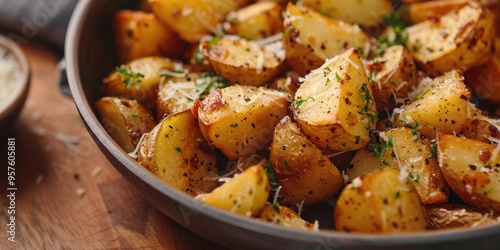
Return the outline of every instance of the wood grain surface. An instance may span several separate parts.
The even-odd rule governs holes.
[[[34,41],[21,45],[29,60],[31,68],[31,87],[27,101],[19,118],[5,138],[0,139],[2,159],[0,178],[0,199],[1,203],[0,218],[0,249],[222,249],[222,247],[196,235],[177,224],[150,206],[139,194],[112,166],[101,153],[85,129],[72,100],[60,93],[56,79],[56,65],[59,58],[47,47]],[[10,203],[7,178],[7,137],[15,138],[16,167],[15,174],[15,214],[8,214]],[[8,241],[10,216],[15,216],[15,242]]]

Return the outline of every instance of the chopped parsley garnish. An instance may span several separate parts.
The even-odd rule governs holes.
[[[330,73],[332,71],[330,67],[326,66],[328,67],[323,68],[323,71],[325,75],[328,73]]]
[[[136,118],[140,117],[139,116],[138,114],[131,114],[131,117]]]
[[[395,195],[395,198],[399,198],[400,196],[400,191],[397,191]]]
[[[211,47],[220,40],[220,37],[218,36],[213,36],[209,42],[209,47]]]
[[[230,125],[232,128],[237,128],[238,127],[238,123],[234,123]]]
[[[174,149],[178,152],[182,152],[182,149],[179,147],[174,147]]]
[[[365,83],[363,83],[362,86],[359,91],[360,94],[362,99],[366,102],[373,101],[373,99],[370,93],[370,91],[367,84]]]
[[[411,127],[411,131],[413,136],[412,138],[414,142],[418,141],[418,139],[419,137],[417,133],[420,127],[418,121],[416,124]]]
[[[369,75],[368,79],[370,82],[375,82],[376,80],[376,75],[377,71],[376,70],[372,70],[374,71],[371,71],[370,76]]]
[[[279,186],[279,182],[278,184],[277,179],[275,173],[274,173],[272,165],[270,161],[269,160],[266,164],[266,165],[265,169],[269,179],[271,189],[274,190],[276,190]]]
[[[194,60],[196,64],[202,64],[205,58],[203,54],[200,52],[199,47],[197,47],[194,53]]]
[[[430,90],[431,89],[427,89],[426,91],[419,95],[416,99],[423,99],[423,98]]]
[[[201,73],[197,79],[195,81],[196,89],[196,93],[199,93],[199,96],[208,95],[206,94],[212,93],[215,89],[220,88],[224,88],[230,85],[228,80],[223,77],[218,75],[214,72],[204,72],[206,73]]]
[[[392,85],[397,86],[397,82],[393,79],[391,79],[390,82]]]
[[[489,189],[484,191],[483,194],[485,196],[486,196],[493,191],[493,188],[491,188]]]
[[[182,75],[186,74],[186,71],[182,70],[173,70],[170,72],[178,74],[184,74]],[[175,76],[168,73],[164,73],[160,75],[161,77],[170,78],[175,77]]]
[[[121,65],[116,69],[117,73],[117,75],[121,77],[126,89],[127,89],[131,86],[134,85],[136,89],[139,89],[139,85],[142,80],[144,79],[144,75],[140,73],[135,73],[131,71],[130,67],[127,68],[125,65]]]
[[[341,82],[341,78],[336,71],[335,75],[337,82]]]
[[[296,107],[297,108],[303,104],[305,102],[311,99],[314,101],[314,98],[310,97],[306,99],[296,99],[290,104]]]
[[[294,28],[291,26],[289,27],[284,31],[283,30],[283,34],[284,36],[290,33]]]
[[[230,18],[229,21],[231,24],[235,24],[238,23],[238,18],[234,16]]]
[[[272,206],[275,211],[279,214],[280,212],[280,206],[278,202],[274,202],[273,204],[272,202]]]
[[[289,165],[287,161],[285,159],[284,161],[284,168],[286,172],[291,172],[290,166]]]
[[[359,114],[363,114],[369,117],[372,123],[375,123],[378,116],[378,112],[376,111],[371,111],[370,106],[369,108],[370,102],[374,102],[374,100],[371,95],[367,84],[363,83],[362,87],[360,88],[359,92],[364,102],[365,100],[366,105],[361,108],[358,112]]]
[[[432,145],[431,143],[430,149],[430,153],[428,157],[429,158],[436,158],[437,156],[437,144],[433,143]]]
[[[413,52],[417,52],[422,46],[423,45],[419,45],[415,44],[412,48]]]
[[[408,184],[411,183],[418,183],[420,179],[420,176],[418,174],[414,175],[413,174],[413,170],[408,174],[408,178],[409,178],[407,182]]]
[[[389,165],[387,161],[383,158],[384,154],[389,150],[393,148],[393,144],[392,135],[389,135],[387,143],[384,139],[383,140],[380,136],[378,132],[374,133],[374,135],[375,135],[369,143],[368,142],[367,149],[374,154],[372,156],[382,159],[384,165]]]

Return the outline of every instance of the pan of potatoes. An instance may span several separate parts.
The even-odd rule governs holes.
[[[107,1],[88,0],[79,2],[68,29],[65,52],[68,78],[75,102],[92,137],[115,168],[157,209],[197,234],[229,248],[258,249],[367,249],[431,249],[440,247],[464,249],[498,249],[500,243],[500,178],[500,79],[500,4],[496,1],[440,0],[436,1],[384,0],[343,1],[309,0],[289,1],[219,0],[189,0]]]

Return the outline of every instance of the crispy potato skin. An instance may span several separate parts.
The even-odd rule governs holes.
[[[494,146],[490,144],[469,139],[461,138],[451,135],[447,135],[443,133],[438,133],[438,146],[439,164],[447,182],[454,191],[467,203],[477,207],[500,212],[500,160]]]
[[[386,168],[382,170],[374,172],[361,176],[359,182],[355,181],[344,188],[337,201],[335,209],[335,228],[339,231],[355,233],[370,233],[381,234],[411,232],[422,231],[428,228],[429,224],[424,206],[422,205],[417,193],[412,185],[398,179],[399,171],[391,168]]]
[[[265,38],[282,32],[283,28],[283,21],[282,14],[283,8],[278,3],[272,2],[259,2],[247,6],[227,15],[226,21],[223,26],[228,34],[236,35],[240,37],[252,40]]]
[[[215,177],[217,174],[216,157],[215,152],[211,149],[201,133],[199,128],[197,119],[191,114],[190,109],[182,112],[173,114],[167,117],[156,126],[143,140],[139,148],[137,161],[144,167],[160,178],[164,182],[192,196],[202,193],[210,192],[216,186],[216,182],[211,180],[207,180],[207,177]]]
[[[455,12],[451,12],[439,18],[437,22],[429,20],[411,26],[406,29],[409,35],[406,45],[407,49],[412,52],[412,55],[419,66],[432,76],[439,76],[451,70],[460,70],[464,71],[472,67],[480,65],[486,62],[492,53],[495,33],[494,26],[494,15],[488,9],[482,8],[476,3],[470,2]]]
[[[289,208],[284,206],[277,205],[277,206],[270,204],[266,204],[262,210],[257,218],[260,220],[269,222],[275,224],[290,228],[293,228],[301,230],[310,231],[314,229],[314,225],[302,219],[299,215]]]
[[[266,205],[270,190],[270,186],[268,177],[262,165],[256,165],[247,169],[243,172],[214,190],[202,198],[202,202],[230,212],[246,216],[256,217]]]
[[[360,58],[355,49],[351,49],[327,61],[320,67],[307,75],[295,94],[295,100],[292,106],[294,117],[304,134],[318,147],[323,150],[355,150],[364,147],[370,139],[369,130],[375,127],[377,112],[371,88]]]
[[[274,51],[251,41],[248,41],[235,37],[226,36],[219,39],[215,42],[212,40],[203,40],[200,44],[200,51],[208,60],[216,72],[224,77],[234,84],[257,86],[262,86],[265,82],[270,80],[282,71],[285,66],[285,55],[284,51]]]
[[[286,52],[287,61],[293,69],[301,75],[305,75],[312,70],[321,66],[325,60],[341,53],[351,48],[359,48],[364,49],[372,45],[372,39],[358,27],[347,23],[329,18],[308,8],[296,6],[290,2],[286,8],[284,24],[284,34],[283,41]]]
[[[126,63],[139,58],[147,56],[162,56],[174,58],[178,58],[182,53],[186,45],[171,28],[165,25],[153,14],[140,11],[121,10],[115,13],[114,20],[115,41],[118,51],[119,58],[122,63]]]
[[[270,153],[270,161],[273,167],[277,180],[281,187],[279,194],[282,198],[281,203],[291,205],[300,204],[302,201],[306,205],[317,203],[325,200],[336,194],[343,185],[344,181],[342,176],[335,165],[311,142],[307,138],[291,120],[288,116],[285,116],[276,127]]]
[[[135,75],[140,74],[144,77],[130,77],[119,73],[117,69],[116,69],[104,79],[101,89],[102,96],[115,96],[134,99],[141,103],[147,108],[153,108],[154,106],[158,91],[158,86],[161,79],[161,70],[167,69],[169,70],[173,70],[175,61],[165,58],[153,56],[151,57],[145,57],[134,60],[126,64],[121,66],[124,69],[129,73]],[[125,83],[129,77],[132,83],[128,88]]]
[[[393,123],[398,126],[414,126],[418,123],[420,132],[428,138],[435,138],[437,130],[448,134],[461,133],[467,118],[468,102],[470,97],[470,93],[464,83],[460,72],[454,71],[450,71],[443,75],[432,80],[429,86],[421,91],[414,99],[411,103],[402,106]]]
[[[497,217],[493,215],[489,212],[474,208],[469,206],[457,204],[438,204],[434,205],[426,206],[426,210],[429,217],[429,220],[433,228],[438,229],[467,228],[473,228],[481,226],[489,225],[498,223]]]
[[[136,101],[132,100],[114,97],[103,97],[96,102],[95,105],[97,111],[101,117],[101,122],[106,130],[110,135],[120,146],[125,152],[133,152],[143,134],[148,132],[155,127],[155,121],[150,113],[146,108]]]
[[[198,114],[199,120],[199,125],[203,134],[208,141],[210,145],[221,150],[224,155],[230,159],[236,159],[253,154],[265,148],[272,140],[274,128],[283,117],[287,114],[288,102],[287,95],[279,91],[249,86],[237,85],[225,88],[216,90],[200,102],[199,106],[195,105],[193,112]]]

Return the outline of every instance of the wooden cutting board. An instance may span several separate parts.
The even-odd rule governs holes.
[[[7,136],[15,139],[16,164],[15,169],[15,209],[8,209],[11,204],[9,195],[6,163],[8,138],[1,138],[2,166],[0,176],[0,199],[1,203],[0,218],[0,249],[186,249],[221,249],[223,248],[185,229],[149,205],[139,194],[112,166],[101,153],[86,131],[72,100],[60,93],[56,79],[56,66],[58,58],[48,47],[34,41],[21,45],[31,64],[31,87],[27,101],[19,118]],[[10,242],[7,224],[11,223],[10,216],[15,216],[15,242]],[[15,214],[9,214],[9,210],[15,210]]]

